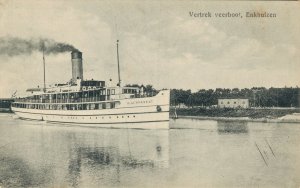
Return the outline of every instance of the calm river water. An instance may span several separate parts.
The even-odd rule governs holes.
[[[300,124],[252,123],[207,121],[199,120],[181,119],[169,121],[172,129],[168,130],[105,129],[99,128],[69,127],[38,122],[13,119],[11,114],[0,114],[0,187],[7,187],[296,187],[300,187]]]

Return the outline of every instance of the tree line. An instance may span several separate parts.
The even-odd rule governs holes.
[[[274,88],[256,87],[251,88],[245,88],[241,89],[237,88],[230,89],[226,88],[207,89],[201,89],[196,92],[191,92],[191,90],[175,89],[171,89],[171,105],[183,104],[187,106],[210,106],[217,105],[218,99],[227,98],[240,98],[249,99],[250,106],[257,107],[299,107],[300,91],[298,87],[294,88],[290,87],[280,88]]]
[[[188,90],[178,89],[171,89],[170,102],[172,106],[183,104],[189,107],[198,106],[213,106],[218,104],[218,99],[231,98],[240,98],[249,99],[250,106],[257,107],[299,107],[300,93],[300,89],[297,87],[290,87],[278,88],[270,87],[272,88],[258,87],[254,87],[250,88],[242,88],[244,89],[235,88],[231,89],[227,88],[205,89],[201,89],[193,93],[189,88]],[[155,94],[158,92],[152,85],[144,85],[132,84],[126,86],[139,87],[144,87],[145,92]]]

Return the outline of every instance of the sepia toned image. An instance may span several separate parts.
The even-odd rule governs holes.
[[[300,88],[300,22],[299,1],[195,1],[79,0],[43,1],[31,0],[0,0],[0,188],[13,187],[88,187],[279,187],[300,188],[300,182]]]

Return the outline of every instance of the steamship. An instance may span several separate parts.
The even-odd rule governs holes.
[[[105,81],[93,80],[83,80],[82,52],[78,51],[71,51],[72,73],[72,79],[68,83],[62,84],[56,84],[52,86],[45,88],[45,65],[44,68],[44,88],[35,88],[27,89],[28,96],[16,99],[11,108],[18,118],[22,119],[37,120],[61,124],[99,127],[116,128],[160,129],[169,129],[169,106],[170,90],[162,90],[155,93],[147,93],[143,87],[121,87],[119,61],[118,62],[119,83],[115,86],[106,85]],[[45,59],[43,54],[44,66],[45,64]]]

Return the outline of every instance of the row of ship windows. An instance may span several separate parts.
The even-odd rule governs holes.
[[[135,118],[136,116],[134,115],[132,116],[107,116],[109,117],[101,116],[97,116],[92,118],[92,117],[87,118],[83,117],[82,118],[77,116],[73,117],[69,117],[69,116],[65,118],[61,116],[61,119],[103,119],[107,118],[111,119],[112,117],[119,118],[127,118],[125,117],[129,118],[131,117]],[[53,117],[54,119],[54,116]]]
[[[116,104],[119,105],[115,102],[109,102],[105,103],[100,103],[82,104],[41,104],[31,104],[13,103],[12,105],[13,107],[30,109],[34,109],[51,110],[88,110],[107,109],[111,109],[116,107]]]

